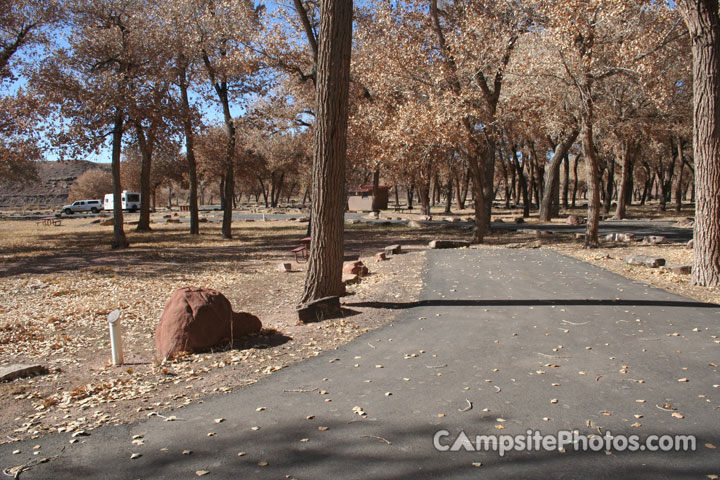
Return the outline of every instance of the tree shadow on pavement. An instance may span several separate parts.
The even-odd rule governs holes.
[[[646,307],[673,307],[696,308],[720,308],[718,304],[693,301],[636,300],[594,299],[554,299],[502,300],[458,300],[435,299],[407,302],[379,302],[375,301],[365,302],[346,303],[344,306],[364,308],[393,309],[406,309],[424,307],[485,307],[489,306],[502,307],[527,306],[623,306]]]

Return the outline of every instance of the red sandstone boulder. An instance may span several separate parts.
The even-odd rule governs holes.
[[[572,215],[571,215],[567,217],[566,223],[569,225],[584,225],[585,223],[585,218],[580,216]]]
[[[362,263],[364,262],[357,260],[359,261],[352,261],[344,263],[342,273],[348,275],[353,275],[364,276],[368,274],[368,268]]]
[[[170,358],[181,352],[194,352],[201,351],[229,340],[260,331],[262,325],[259,319],[251,314],[233,312],[229,300],[220,292],[210,289],[191,287],[183,287],[172,293],[157,327],[155,337],[157,354],[160,359]]]

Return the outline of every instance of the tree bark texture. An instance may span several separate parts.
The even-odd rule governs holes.
[[[199,216],[198,193],[197,164],[194,153],[194,138],[188,92],[187,68],[186,59],[182,56],[178,59],[179,69],[179,82],[182,105],[182,119],[185,138],[186,154],[190,189],[189,196],[190,220],[190,235],[199,235]]]
[[[677,4],[689,30],[692,41],[694,90],[694,127],[693,132],[696,198],[696,211],[694,231],[694,254],[692,276],[693,283],[705,286],[720,286],[720,20],[718,16],[718,2],[714,0],[679,0]]]
[[[353,0],[320,0],[321,12],[317,67],[316,104],[316,116],[313,165],[311,245],[304,290],[301,299],[301,304],[325,297],[343,294],[342,279],[345,193],[344,189],[346,149],[353,4]]]
[[[586,176],[588,191],[588,201],[587,220],[585,246],[591,248],[599,247],[598,231],[599,227],[600,205],[600,190],[598,170],[598,163],[593,140],[593,132],[592,117],[591,113],[592,105],[587,105],[590,111],[585,113],[582,127],[581,136],[586,167]]]
[[[549,166],[545,170],[545,187],[541,204],[539,218],[544,221],[550,221],[553,215],[552,204],[558,201],[560,169],[561,163],[577,138],[578,134],[578,130],[574,130],[557,144]],[[553,187],[558,186],[557,190]]]
[[[112,160],[113,194],[113,206],[114,222],[113,239],[111,245],[112,249],[126,248],[129,246],[123,229],[122,196],[122,189],[120,177],[120,161],[122,146],[122,140],[124,124],[124,114],[122,108],[116,107],[112,137]]]

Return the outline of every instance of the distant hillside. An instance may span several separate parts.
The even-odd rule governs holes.
[[[25,185],[0,185],[0,207],[45,206],[50,207],[65,204],[67,199],[70,187],[78,177],[87,170],[96,169],[110,170],[110,165],[79,160],[72,161],[46,161],[36,162],[39,181]]]

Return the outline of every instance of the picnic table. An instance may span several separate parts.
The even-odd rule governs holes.
[[[305,237],[299,240],[300,244],[302,244],[296,247],[291,250],[295,257],[295,261],[298,263],[302,263],[306,262],[309,258],[309,249],[311,241],[311,237]]]
[[[45,226],[60,226],[61,224],[61,218],[55,217],[44,217],[42,218],[36,222],[38,225],[42,224]]]

